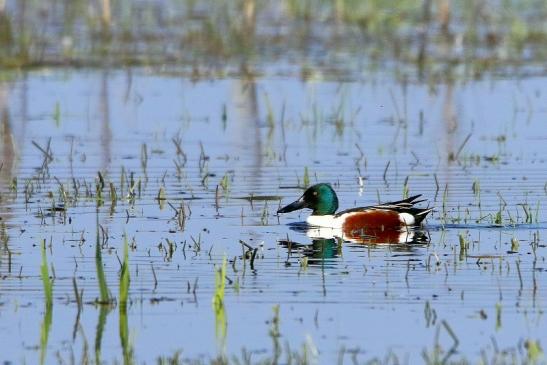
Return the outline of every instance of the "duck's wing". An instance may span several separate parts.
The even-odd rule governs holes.
[[[429,213],[434,209],[432,208],[418,208],[414,207],[415,204],[426,201],[424,200],[426,199],[416,200],[422,196],[419,194],[400,201],[389,202],[377,205],[353,208],[342,211],[335,214],[335,218],[345,214],[350,213],[374,210],[388,210],[395,211],[401,213],[408,213],[414,216],[416,220],[415,224],[419,224],[425,217]]]

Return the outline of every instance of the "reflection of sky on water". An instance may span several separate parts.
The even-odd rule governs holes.
[[[43,155],[30,141],[45,147],[50,136],[54,159],[48,171],[67,185],[73,177],[93,185],[98,170],[118,185],[122,166],[144,180],[141,164],[142,145],[146,143],[149,157],[143,198],[133,208],[121,201],[110,217],[108,198],[98,220],[110,232],[109,247],[102,252],[110,291],[117,292],[118,262],[115,249],[120,247],[123,231],[135,237],[137,248],[130,253],[132,282],[129,327],[138,359],[149,361],[180,348],[189,356],[214,353],[214,316],[209,306],[214,288],[213,263],[236,257],[237,273],[228,266],[228,277],[241,280],[238,294],[229,285],[226,296],[227,350],[237,354],[242,347],[265,351],[272,347],[265,321],[272,318],[271,306],[281,302],[281,339],[299,345],[308,333],[327,359],[335,359],[341,346],[362,348],[368,355],[384,355],[390,347],[419,359],[422,348],[433,344],[434,327],[427,327],[423,317],[424,303],[428,299],[440,318],[447,319],[457,333],[485,333],[485,337],[461,338],[461,351],[473,358],[476,346],[490,344],[484,338],[494,335],[501,346],[515,345],[520,337],[538,337],[547,327],[536,311],[545,294],[531,291],[533,274],[542,281],[541,271],[533,271],[529,245],[536,230],[543,236],[545,206],[540,204],[540,224],[513,229],[473,228],[474,219],[440,230],[444,185],[449,184],[445,202],[451,215],[476,218],[499,210],[498,190],[514,215],[520,210],[515,203],[544,201],[545,110],[540,97],[546,93],[544,78],[529,79],[518,82],[501,80],[429,87],[409,84],[405,88],[381,78],[366,83],[302,82],[292,79],[232,79],[198,82],[147,75],[144,71],[35,72],[0,86],[0,106],[2,110],[1,189],[0,213],[9,226],[12,273],[8,273],[2,250],[1,314],[0,337],[9,359],[35,359],[36,334],[42,318],[42,289],[38,274],[40,258],[36,243],[52,236],[53,246],[47,257],[56,269],[54,313],[48,357],[71,338],[76,311],[74,303],[62,298],[73,295],[72,277],[76,277],[88,302],[98,295],[94,262],[95,202],[82,200],[68,210],[70,226],[49,218],[43,226],[35,215],[37,209],[49,207],[48,191],[59,192],[54,178],[36,186],[36,196],[27,211],[20,196],[16,200],[8,192],[11,179],[17,175],[20,193],[43,161]],[[328,251],[313,250],[314,242],[303,232],[294,232],[285,223],[305,220],[306,212],[278,218],[273,215],[279,203],[276,199],[267,202],[267,225],[261,225],[266,202],[231,198],[250,195],[281,195],[285,204],[300,192],[296,189],[279,189],[300,182],[306,165],[312,180],[334,182],[343,209],[400,197],[408,175],[411,193],[423,193],[438,209],[429,220],[431,239],[430,245],[391,247],[327,242]],[[169,233],[176,228],[171,208],[160,209],[155,199],[164,174],[167,199],[202,198],[185,202],[192,210],[184,232]],[[102,349],[103,359],[119,358],[118,311],[112,311],[107,318]],[[308,268],[301,268],[297,257],[287,262],[287,249],[277,241],[288,239],[312,248]],[[259,248],[255,274],[247,267],[243,277],[239,239]],[[178,133],[189,159],[180,181],[175,174],[173,137]],[[94,338],[99,310],[86,305],[80,322],[89,341]],[[218,217],[215,207],[215,187],[227,172],[230,177],[229,195],[220,195]],[[471,256],[484,256],[482,265],[476,258],[459,261],[459,233],[467,237]],[[179,245],[171,262],[157,246],[167,238]],[[202,186],[203,174],[199,169],[200,141],[207,156],[208,188]],[[495,331],[495,303],[503,304],[503,329]],[[462,150],[459,162],[447,162],[450,151],[456,153],[469,133],[471,137]],[[480,209],[471,187],[474,180],[480,180],[482,203]],[[525,287],[520,292],[515,263],[519,257]],[[520,254],[508,254],[512,237],[520,240]],[[277,125],[268,129],[268,99]],[[191,246],[200,237],[204,249],[197,254]],[[326,266],[313,254],[329,252]],[[186,290],[199,277],[196,296]],[[362,196],[357,180],[359,172],[365,178]],[[58,126],[53,116],[57,102],[61,112]],[[157,342],[158,334],[173,334],[169,340]],[[344,115],[343,129],[332,116]],[[471,154],[482,156],[479,164],[471,163]],[[151,263],[159,279],[155,291]],[[482,321],[477,313],[483,308],[489,317]],[[279,125],[284,105],[284,129]],[[226,105],[226,128],[221,119]],[[398,114],[407,124],[394,122]],[[483,157],[497,157],[498,161],[488,162]],[[523,309],[533,314],[523,320]],[[150,299],[168,299],[152,305]],[[441,189],[436,193],[435,173]],[[82,349],[78,340],[72,346]]]
[[[161,174],[174,168],[172,139],[178,132],[190,161],[184,170],[187,179],[181,183],[183,191],[193,191],[202,179],[196,175],[201,143],[209,160],[207,166],[219,179],[228,172],[242,195],[250,193],[280,194],[278,186],[295,186],[308,166],[312,181],[329,181],[336,184],[344,206],[377,202],[378,191],[381,200],[398,199],[407,176],[411,193],[422,193],[441,201],[444,187],[448,183],[448,206],[458,207],[461,198],[471,199],[473,179],[479,180],[483,191],[483,204],[498,205],[497,191],[503,191],[503,198],[510,204],[523,203],[527,191],[530,202],[534,202],[544,183],[541,166],[544,147],[541,124],[545,114],[539,101],[543,86],[540,79],[527,80],[515,90],[511,81],[491,81],[458,86],[439,86],[435,94],[424,87],[409,85],[404,90],[396,85],[370,84],[303,83],[293,80],[229,80],[193,83],[189,81],[145,76],[136,71],[125,73],[104,71],[97,73],[39,74],[4,86],[4,94],[9,96],[8,117],[3,119],[4,129],[11,130],[12,139],[5,133],[2,151],[5,166],[3,176],[17,165],[16,175],[27,175],[41,165],[42,154],[30,141],[45,146],[50,136],[56,162],[50,166],[51,175],[68,178],[72,175],[69,166],[78,171],[77,177],[90,179],[100,169],[119,179],[120,167],[140,173],[142,144],[146,143],[150,160],[148,170],[149,175]],[[268,129],[268,107],[268,100],[278,125],[284,107],[285,128]],[[460,152],[464,163],[448,163],[448,154],[457,152],[469,133],[471,136]],[[337,129],[332,117],[337,113],[344,115],[345,127]],[[365,178],[363,198],[356,194],[360,188],[356,182],[359,174]],[[57,102],[61,110],[60,126],[56,126],[53,115]],[[225,129],[221,118],[225,105],[227,118]],[[407,120],[406,124],[395,123],[398,114]],[[388,162],[387,185],[382,180]],[[71,147],[73,151],[72,163],[67,163]],[[482,158],[478,165],[472,162],[478,157]],[[457,115],[457,126],[452,125]]]

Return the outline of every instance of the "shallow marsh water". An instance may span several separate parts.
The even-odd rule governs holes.
[[[100,297],[95,252],[98,239],[108,289],[117,298],[125,232],[130,243],[129,260],[130,282],[127,325],[131,355],[137,362],[151,362],[180,350],[183,358],[205,359],[251,351],[254,361],[273,356],[276,344],[307,355],[313,362],[330,363],[355,356],[362,361],[392,353],[411,362],[422,359],[422,351],[433,352],[437,340],[444,355],[458,338],[453,358],[479,359],[481,348],[492,356],[497,349],[513,348],[527,356],[524,341],[542,341],[546,326],[543,314],[545,298],[545,132],[545,79],[500,80],[441,86],[434,92],[420,85],[397,86],[385,79],[364,83],[306,83],[290,79],[247,80],[237,79],[198,82],[148,75],[143,69],[127,71],[33,72],[4,85],[4,125],[13,137],[2,147],[2,222],[5,241],[2,251],[1,339],[3,360],[37,362],[43,350],[46,362],[83,356],[110,361],[123,358],[120,336],[120,314],[117,307],[93,304]],[[305,180],[332,182],[345,208],[401,198],[403,191],[423,194],[436,209],[425,223],[426,243],[396,245],[343,243],[333,240],[315,241],[289,223],[302,221],[307,213],[274,216],[279,205],[297,197]],[[40,341],[47,312],[40,269],[43,239],[54,287],[48,341]],[[228,258],[223,314],[210,305],[215,291],[215,271]],[[249,257],[243,261],[241,240],[258,250],[251,269]],[[104,179],[103,204],[97,208],[98,170]],[[181,230],[172,206],[178,209],[183,200],[186,217]],[[80,315],[74,292],[73,277],[84,296]],[[42,169],[46,155],[31,142],[46,150],[50,138],[51,161]],[[119,199],[112,208],[109,183],[113,183]],[[132,172],[135,200],[127,199]],[[275,306],[279,305],[278,322],[273,320]],[[528,220],[521,204],[529,204]],[[185,156],[177,155],[176,139]]]
[[[464,5],[454,5],[451,35],[440,32],[424,7],[402,2],[398,14],[360,6],[350,1],[300,7],[308,2],[288,1],[281,6],[244,1],[245,11],[223,1],[174,7],[120,1],[113,11],[112,33],[100,35],[98,13],[81,0],[58,5],[64,12],[22,3],[6,5],[14,28],[29,32],[13,32],[13,48],[3,48],[0,88],[0,360],[13,363],[129,362],[147,363],[176,358],[189,362],[223,360],[276,363],[420,362],[441,363],[466,359],[470,362],[545,362],[545,256],[547,176],[547,113],[542,18],[544,3],[525,2],[523,22],[509,10],[491,17],[473,17]],[[422,194],[435,209],[421,230],[412,232],[420,242],[386,245],[380,239],[359,243],[317,238],[300,226],[308,212],[274,215],[280,205],[298,198],[305,184],[332,182],[343,208],[399,199],[405,195]],[[28,47],[22,58],[12,50]]]

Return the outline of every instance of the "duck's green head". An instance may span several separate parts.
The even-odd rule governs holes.
[[[285,213],[300,209],[307,208],[313,210],[312,215],[330,215],[335,213],[338,208],[338,199],[336,194],[330,184],[321,183],[309,187],[300,198],[296,201],[278,210],[278,213]]]

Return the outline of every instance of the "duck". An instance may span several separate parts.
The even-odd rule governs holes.
[[[328,228],[342,231],[341,235],[352,238],[357,238],[386,231],[408,231],[408,227],[420,226],[425,218],[434,208],[430,207],[420,208],[413,206],[426,200],[418,200],[422,195],[415,195],[402,200],[375,205],[353,208],[337,212],[339,205],[337,194],[329,183],[318,183],[308,188],[299,199],[279,209],[276,214],[287,213],[305,208],[313,210],[306,220],[307,224],[313,227]]]

